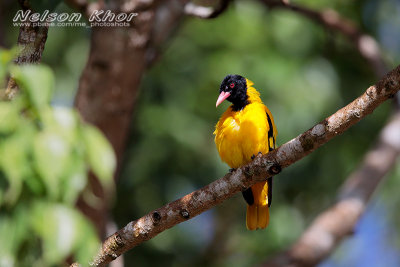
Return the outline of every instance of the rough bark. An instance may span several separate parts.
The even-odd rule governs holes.
[[[117,169],[115,177],[117,177],[121,166],[129,132],[131,117],[137,97],[141,79],[145,70],[157,57],[160,51],[160,47],[179,24],[183,15],[183,4],[177,0],[165,2],[159,1],[129,1],[122,3],[115,1],[107,7],[97,4],[97,7],[108,8],[116,12],[120,11],[127,12],[137,12],[138,16],[134,18],[131,26],[123,28],[109,27],[96,27],[92,29],[90,55],[80,80],[78,92],[75,99],[75,105],[84,119],[88,122],[98,127],[105,135],[113,147],[117,157]],[[102,199],[102,204],[97,207],[90,206],[81,198],[78,203],[79,208],[95,223],[100,235],[104,236],[107,217],[107,204],[108,200],[104,193],[98,180],[91,173],[90,178],[90,185],[95,195]],[[69,1],[70,4],[88,14],[93,6],[87,5],[86,1]]]
[[[345,236],[352,234],[355,226],[363,212],[371,195],[376,189],[384,176],[393,166],[399,154],[400,126],[399,101],[397,101],[397,108],[389,123],[385,126],[375,147],[367,153],[362,164],[348,179],[341,190],[339,201],[330,208],[319,215],[290,249],[281,253],[265,262],[262,266],[314,266],[330,255]],[[354,23],[342,17],[333,10],[316,11],[282,1],[262,0],[268,6],[272,8],[277,7],[293,11],[311,19],[327,28],[341,33],[352,42],[358,51],[368,62],[378,77],[382,76],[387,70],[377,42],[370,36],[361,32]],[[396,97],[400,99],[399,92]]]
[[[93,262],[93,266],[104,266],[128,250],[154,237],[161,232],[179,223],[194,217],[227,199],[236,193],[258,182],[263,181],[311,153],[334,137],[339,135],[370,113],[384,101],[392,97],[400,88],[400,66],[398,66],[375,85],[368,88],[366,92],[352,102],[299,136],[293,139],[266,155],[256,157],[252,162],[221,178],[206,186],[160,208],[151,212],[139,219],[130,223],[105,240],[101,250]]]
[[[397,111],[392,117],[389,122],[382,130],[377,144],[366,154],[360,167],[349,176],[339,193],[339,200],[331,207],[319,215],[294,244],[289,250],[282,253],[269,260],[262,265],[266,267],[285,266],[314,266],[329,256],[340,243],[343,238],[352,234],[359,219],[364,212],[371,196],[388,171],[390,171],[395,164],[400,152],[400,111]]]
[[[17,45],[19,50],[18,55],[14,62],[19,65],[26,64],[36,64],[40,62],[42,57],[43,52],[47,38],[48,30],[48,26],[33,26],[33,24],[27,21],[27,24],[22,25],[19,30]],[[10,78],[5,93],[6,98],[10,100],[18,93],[18,87],[13,78]],[[23,10],[32,10],[29,4],[29,1],[24,1],[20,0],[19,2]]]

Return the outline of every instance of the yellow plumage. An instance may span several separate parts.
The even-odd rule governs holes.
[[[232,106],[227,109],[221,117],[217,124],[214,132],[216,145],[221,159],[225,162],[232,168],[237,168],[246,164],[252,160],[252,156],[256,155],[260,152],[264,154],[268,152],[275,147],[275,143],[277,132],[271,113],[265,105],[261,101],[259,93],[252,87],[253,83],[246,78],[248,102],[243,109],[236,111],[233,110]],[[251,189],[254,199],[254,203],[247,206],[246,226],[249,230],[262,229],[268,225],[269,221],[268,194],[268,182],[260,182],[251,187]]]

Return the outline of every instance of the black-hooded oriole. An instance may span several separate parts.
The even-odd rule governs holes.
[[[259,92],[253,87],[253,82],[239,75],[228,75],[223,80],[220,87],[220,93],[216,105],[217,106],[227,99],[232,104],[221,117],[217,124],[214,132],[217,149],[222,160],[227,163],[230,167],[235,169],[246,164],[252,160],[252,158],[260,152],[264,154],[274,149],[276,140],[277,132],[272,115],[268,108],[261,101]],[[249,230],[263,229],[269,224],[269,208],[272,198],[272,177],[266,180],[268,181],[258,183],[242,192],[244,198],[247,203],[246,225]]]

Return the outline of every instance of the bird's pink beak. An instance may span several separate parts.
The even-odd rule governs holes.
[[[231,95],[229,92],[226,92],[222,91],[219,96],[216,103],[216,107],[217,107],[226,99]]]

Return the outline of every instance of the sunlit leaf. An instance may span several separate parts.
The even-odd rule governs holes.
[[[47,263],[52,264],[62,262],[72,251],[79,237],[81,215],[74,210],[63,205],[57,204],[36,203],[33,208],[32,218],[31,219],[33,227],[36,233],[43,238],[43,249],[44,257]]]
[[[15,50],[9,50],[1,49],[0,47],[0,66],[2,66],[5,70],[5,66],[10,62],[11,62],[14,56],[15,52]]]
[[[16,259],[14,258],[17,254],[19,248],[29,237],[29,222],[30,212],[25,207],[17,206],[14,212],[12,217],[0,216],[0,266],[9,266],[4,262],[5,260],[8,264],[10,260],[15,261]]]
[[[0,167],[4,173],[5,177],[8,182],[8,188],[4,196],[4,201],[8,202],[11,204],[16,201],[21,191],[22,187],[22,179],[27,176],[30,171],[30,164],[28,160],[31,143],[30,143],[33,138],[34,131],[33,131],[32,127],[29,127],[29,124],[23,123],[23,127],[18,131],[11,137],[6,140],[6,142],[0,142]]]
[[[70,144],[57,133],[49,130],[45,130],[37,135],[34,140],[34,163],[38,172],[42,178],[51,197],[54,198],[58,197],[60,189],[60,179],[68,163],[70,152]]]
[[[59,107],[55,106],[50,108],[50,107],[44,111],[42,113],[41,119],[46,128],[50,128],[52,130],[57,131],[61,136],[66,137],[69,141],[73,142],[76,137],[77,133],[78,121],[78,116],[76,112],[72,109],[64,107]]]
[[[63,178],[60,182],[63,189],[62,192],[62,198],[63,202],[73,205],[76,201],[79,196],[86,185],[87,181],[87,170],[85,162],[83,157],[79,157],[78,153],[74,153],[69,161],[66,167],[66,171]]]
[[[89,262],[91,262],[98,251],[100,247],[100,242],[98,238],[97,234],[93,226],[87,219],[80,215],[78,220],[79,226],[79,233],[80,235],[78,240],[77,240],[74,252],[75,252],[75,260],[80,263],[84,266],[88,265]]]
[[[87,148],[87,154],[90,165],[92,170],[95,174],[102,182],[105,186],[109,186],[115,169],[116,163],[115,155],[111,146],[108,142],[106,138],[100,133],[100,131],[93,127],[88,125],[83,128],[83,134],[84,138]]]
[[[64,107],[54,107],[53,110],[53,116],[56,124],[59,125],[62,130],[70,132],[74,130],[77,126],[77,115],[72,109]]]
[[[15,49],[11,50],[5,50],[0,48],[0,90],[2,87],[3,83],[5,80],[5,76],[7,72],[8,66],[12,60],[15,55],[16,51]]]
[[[54,264],[62,261],[68,256],[75,253],[77,259],[85,267],[99,247],[99,240],[92,226],[85,217],[72,208],[59,204],[53,204],[38,202],[34,206],[31,218],[32,225],[35,233],[43,238],[43,247],[45,259],[48,264]]]
[[[14,243],[13,242],[13,234],[14,230],[13,221],[4,217],[5,216],[0,216],[0,266],[10,266],[10,267],[15,265],[15,261],[13,247]]]
[[[16,127],[19,121],[19,115],[20,117],[19,111],[19,107],[18,102],[12,102],[14,103],[8,102],[0,102],[0,134],[3,133],[8,133],[14,130],[15,130]]]
[[[54,86],[54,76],[50,68],[44,65],[27,65],[18,67],[14,66],[12,69],[12,75],[21,89],[25,90],[33,106],[40,110],[44,106],[48,105],[50,101],[52,90]]]

